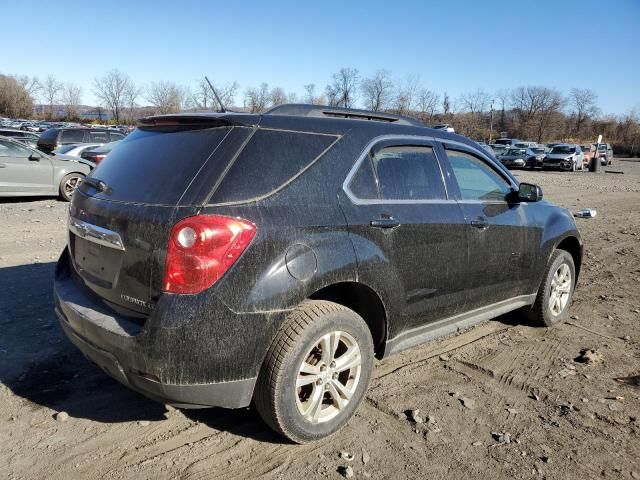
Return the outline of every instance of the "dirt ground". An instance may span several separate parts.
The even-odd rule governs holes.
[[[55,261],[64,244],[67,204],[52,199],[0,200],[0,477],[11,479],[127,478],[152,479],[341,478],[341,467],[351,466],[356,478],[442,478],[453,479],[552,478],[557,479],[640,478],[640,214],[640,162],[616,159],[611,169],[625,174],[517,172],[521,180],[540,183],[547,199],[574,211],[586,206],[597,209],[597,218],[577,220],[587,250],[569,322],[552,330],[531,326],[516,312],[455,335],[378,362],[367,398],[347,427],[333,437],[312,445],[292,446],[270,432],[252,409],[181,411],[155,403],[123,387],[90,364],[63,336],[53,311],[51,286]],[[576,361],[582,349],[596,350],[592,364]],[[69,413],[66,422],[54,419],[60,410]],[[354,455],[352,460],[341,458],[342,451]]]

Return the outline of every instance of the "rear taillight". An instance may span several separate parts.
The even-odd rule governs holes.
[[[192,294],[200,292],[212,286],[235,262],[251,242],[256,232],[256,226],[246,220],[216,215],[199,215],[181,220],[172,228],[168,247],[163,286],[164,292],[182,294]]]
[[[96,164],[98,164],[107,156],[105,155],[96,155],[93,159]]]

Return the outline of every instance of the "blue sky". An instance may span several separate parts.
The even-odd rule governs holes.
[[[1,0],[3,49],[0,55],[0,72],[45,76],[51,73],[63,81],[72,81],[84,87],[83,102],[93,104],[92,79],[115,67],[129,74],[139,85],[163,79],[192,85],[203,73],[220,83],[236,80],[242,85],[237,104],[245,88],[263,82],[302,94],[304,84],[313,83],[323,90],[332,73],[345,66],[356,67],[363,77],[385,67],[399,80],[410,74],[418,75],[425,86],[442,94],[445,90],[453,99],[461,93],[482,88],[489,92],[524,85],[545,85],[566,92],[572,87],[589,88],[597,92],[601,109],[607,113],[623,113],[640,105],[640,0],[580,1],[397,1],[259,1],[225,2],[203,1],[120,1],[98,2],[57,0],[53,2]]]

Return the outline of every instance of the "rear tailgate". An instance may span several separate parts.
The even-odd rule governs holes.
[[[251,132],[251,128],[219,124],[213,128],[170,127],[138,129],[113,150],[105,160],[93,171],[90,179],[79,188],[72,201],[69,220],[69,252],[77,279],[113,307],[127,313],[145,315],[151,310],[162,290],[166,252],[171,228],[180,219],[197,214],[211,187],[211,176],[223,171],[232,156]],[[189,190],[197,193],[186,195]],[[188,196],[189,202],[182,202]]]

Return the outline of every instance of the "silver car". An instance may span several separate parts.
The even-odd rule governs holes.
[[[62,145],[51,153],[54,156],[59,155],[63,155],[76,157],[80,158],[82,153],[87,150],[99,147],[103,145],[103,143],[83,143],[79,144],[68,144]]]
[[[544,169],[557,169],[569,171],[584,170],[584,155],[580,146],[575,144],[560,144],[552,147],[549,153],[546,154],[543,160],[542,167]]]
[[[33,196],[59,196],[64,200],[69,201],[78,185],[91,170],[89,166],[83,163],[58,160],[39,151],[28,147],[21,143],[5,137],[0,137],[0,197]]]

